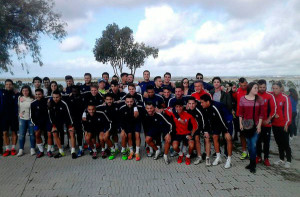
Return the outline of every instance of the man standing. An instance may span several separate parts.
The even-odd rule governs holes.
[[[87,92],[90,91],[90,88],[92,84],[91,82],[92,78],[92,75],[90,73],[86,73],[85,72],[84,77],[85,84],[81,85],[80,90],[81,88],[81,93]]]
[[[154,86],[154,84],[155,86],[154,81],[150,81],[150,72],[147,70],[146,69],[143,73],[143,75],[144,81],[138,83],[140,84],[138,84],[141,88],[141,92],[144,97],[145,97],[145,94],[147,86],[150,85]]]

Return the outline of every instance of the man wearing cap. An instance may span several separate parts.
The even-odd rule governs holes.
[[[106,88],[105,90],[106,82],[103,78],[99,78],[101,79],[98,79],[98,90],[99,94],[103,95],[102,96],[106,94],[107,92]]]

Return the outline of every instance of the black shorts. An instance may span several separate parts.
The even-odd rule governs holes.
[[[52,126],[50,122],[49,120],[49,122],[38,124],[34,126],[34,131],[38,131],[38,130],[50,132],[52,130]]]
[[[16,132],[19,130],[19,121],[17,116],[13,117],[11,117],[3,118],[1,121],[1,131],[6,131],[8,132],[10,130]]]
[[[185,137],[188,135],[175,135],[175,137],[171,140],[174,141],[178,141],[180,144],[181,141],[186,144],[187,144],[189,140]]]
[[[195,131],[194,136],[200,136],[200,130],[196,130],[196,133]]]
[[[164,138],[168,133],[169,132],[166,132],[154,129],[150,129],[146,134],[146,136],[148,136],[154,139],[155,140],[160,140],[162,136],[163,140]]]
[[[140,134],[141,130],[141,123],[136,123],[132,125],[127,124],[129,125],[127,125],[123,128],[122,128],[125,132],[126,134],[130,133],[139,132]]]
[[[120,133],[120,128],[116,125],[112,124],[111,131],[110,129],[110,134],[111,136],[115,136],[119,134],[117,133]]]
[[[79,123],[77,122],[75,123],[74,121],[73,125],[76,133],[77,133],[81,132],[82,134],[83,130],[82,124],[80,121]]]
[[[220,136],[222,132],[222,134],[224,137],[226,132],[227,134],[227,132],[216,131],[212,131],[212,135],[219,135]],[[232,134],[233,133],[229,132],[228,133],[232,136]]]

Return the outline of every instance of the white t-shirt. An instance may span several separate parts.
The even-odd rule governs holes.
[[[32,98],[28,97],[20,96],[18,99],[19,114],[20,118],[20,119],[29,120],[30,120],[31,117],[30,116],[31,103],[33,100]]]
[[[137,93],[141,93],[141,89],[139,85],[136,85],[136,91]],[[128,89],[128,85],[125,85],[127,86],[123,89],[123,93],[124,91],[127,95],[129,93]]]

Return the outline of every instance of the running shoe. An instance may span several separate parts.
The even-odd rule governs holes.
[[[191,163],[191,159],[188,157],[186,157],[185,160],[186,165],[190,165]]]
[[[36,156],[36,158],[40,158],[44,156],[44,152],[41,152],[39,150]]]
[[[93,152],[92,155],[92,159],[97,159],[97,152]]]
[[[14,149],[11,150],[11,155],[13,156],[17,154],[17,151]]]
[[[264,161],[264,165],[267,166],[271,166],[271,165],[268,158],[267,157]]]
[[[244,159],[248,158],[248,154],[244,152],[243,152],[240,157],[241,160],[246,160]]]
[[[80,157],[84,155],[84,151],[79,149],[77,155],[77,157]]]
[[[135,153],[135,155],[136,161],[140,161],[141,157],[140,159],[140,154],[139,153]]]
[[[178,163],[182,163],[183,159],[183,156],[179,156],[177,162]]]
[[[77,158],[77,154],[74,152],[70,155],[72,155],[72,159],[76,159]]]
[[[261,163],[262,162],[262,158],[257,156],[256,159],[256,164]]]
[[[111,160],[115,159],[116,155],[116,151],[111,151],[109,158],[109,160]]]
[[[107,153],[105,151],[101,151],[101,155],[102,159],[105,159],[107,157]]]
[[[131,151],[128,157],[129,160],[132,160],[133,159],[134,153],[132,152]]]
[[[52,151],[48,151],[47,154],[48,157],[53,157],[53,155]]]
[[[128,158],[128,152],[126,151],[122,151],[121,154],[122,154],[122,158],[123,160],[127,160]]]

